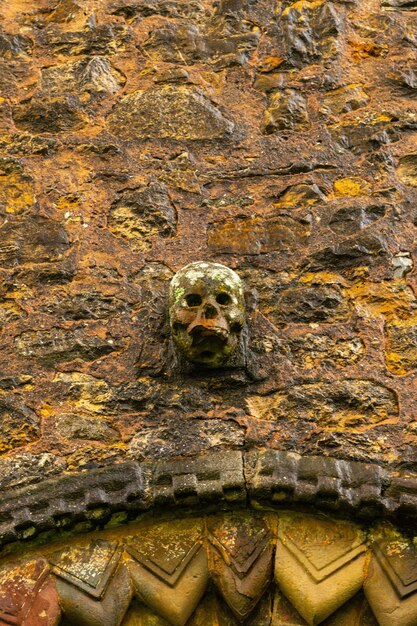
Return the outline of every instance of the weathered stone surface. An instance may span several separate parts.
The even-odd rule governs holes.
[[[0,209],[2,213],[14,213],[19,214],[24,213],[33,207],[36,201],[33,179],[27,175],[19,162],[13,159],[0,159],[0,178],[1,182],[0,197]]]
[[[398,416],[399,409],[397,399],[393,391],[372,381],[360,380],[346,380],[327,383],[320,382],[295,386],[285,392],[278,393],[265,398],[255,397],[248,398],[249,407],[253,414],[263,419],[288,420],[314,420],[323,427],[332,429],[359,428],[363,426],[373,426],[390,418]]]
[[[401,182],[405,184],[413,187],[417,187],[417,154],[409,154],[400,158],[397,170],[398,176]]]
[[[79,3],[78,3],[73,0],[60,0],[55,6],[48,16],[48,21],[54,23],[61,23],[72,22],[84,14],[81,7]]]
[[[306,100],[301,94],[294,90],[289,89],[281,92],[274,93],[269,100],[269,105],[265,112],[264,119],[262,123],[262,131],[267,134],[277,131],[307,131],[310,126]]]
[[[13,113],[13,118],[17,127],[33,133],[55,133],[78,130],[85,126],[88,120],[83,108],[80,98],[75,94],[71,94],[63,96],[59,95],[51,97],[43,96],[38,96],[27,103],[20,104],[15,107]]]
[[[364,542],[365,538],[359,529],[352,525],[330,522],[324,518],[314,518],[304,517],[296,518],[280,519],[275,566],[275,577],[282,590],[310,626],[320,623],[360,590],[365,576]]]
[[[84,530],[93,528],[97,525],[101,526],[111,520],[112,516],[124,509],[138,512],[149,507],[149,500],[146,495],[143,475],[139,467],[134,463],[125,463],[108,468],[91,469],[87,472],[79,472],[41,481],[23,488],[3,492],[0,509],[1,520],[0,533],[0,540],[3,545],[14,541],[31,539],[42,532],[61,529],[69,529],[80,523]]]
[[[22,317],[24,311],[12,300],[10,301],[6,300],[4,301],[0,301],[0,328],[6,325],[10,322],[14,321]]]
[[[33,45],[33,41],[28,37],[22,34],[13,34],[2,31],[0,34],[0,54],[7,58],[14,57],[22,54],[27,55],[32,53]]]
[[[411,11],[416,10],[415,3],[413,0],[383,0],[382,5],[383,6],[388,7],[397,8],[401,10]]]
[[[387,349],[386,356],[388,369],[396,374],[403,375],[409,373],[417,368],[417,320],[414,318],[399,322],[388,324],[386,328],[387,340]]]
[[[6,150],[12,155],[24,156],[33,155],[49,155],[57,145],[56,139],[52,137],[42,136],[33,136],[22,132],[24,133],[18,133],[4,134],[0,139],[0,147],[2,151]]]
[[[214,519],[209,526],[209,538],[211,545],[211,575],[233,613],[239,621],[245,620],[250,614],[260,599],[269,583],[272,576],[272,561],[273,549],[270,532],[263,520],[232,515],[223,519],[218,524]]]
[[[336,115],[358,109],[367,105],[369,101],[369,97],[366,93],[361,84],[351,84],[331,91],[326,94],[323,100],[323,105],[320,110],[325,113],[329,113]]]
[[[412,542],[394,531],[387,529],[376,539],[373,549],[374,554],[369,569],[369,574],[365,582],[364,588],[366,596],[378,621],[381,626],[404,626],[408,624],[412,624],[416,617],[417,612],[416,557],[416,549]]]
[[[88,92],[92,94],[112,94],[117,92],[123,85],[125,80],[122,74],[113,68],[107,57],[94,56],[82,60],[69,63],[62,66],[46,68],[42,72],[42,76],[39,88],[43,92],[47,94],[60,94],[67,92]]]
[[[93,5],[75,0],[17,0],[1,5],[0,66],[0,256],[1,394],[15,408],[27,407],[37,415],[20,440],[1,454],[2,507],[14,490],[20,491],[0,528],[1,537],[10,542],[42,533],[75,526],[80,530],[134,514],[125,491],[118,501],[122,510],[109,509],[106,474],[102,479],[106,503],[101,507],[98,483],[92,511],[82,483],[103,465],[117,476],[125,458],[169,463],[175,454],[190,464],[194,455],[226,454],[255,449],[314,458],[314,469],[281,470],[259,479],[276,485],[262,503],[286,503],[372,519],[385,516],[413,528],[416,518],[415,460],[417,395],[413,327],[416,317],[416,248],[415,51],[417,44],[413,1],[389,0],[382,5],[355,1],[143,0],[101,0]],[[180,268],[199,259],[231,266],[245,280],[248,339],[244,359],[230,368],[203,372],[197,367],[177,368],[170,339],[166,308],[169,279]],[[162,503],[201,506],[207,492],[214,508],[246,500],[242,467],[230,491],[214,463],[202,471],[175,467],[172,475],[166,472],[155,490]],[[21,490],[68,474],[82,469],[72,510],[62,491],[48,493],[50,508],[23,510]],[[213,591],[197,626],[236,620],[223,598]],[[343,459],[353,459],[399,472],[377,480],[361,478]],[[271,596],[265,596],[248,620],[269,626]],[[275,117],[273,132],[261,132],[264,112],[273,102],[283,115]],[[247,400],[255,398],[263,415],[271,406],[280,419],[263,419],[248,410]],[[71,414],[82,420],[74,430],[60,421]],[[148,610],[139,620],[163,620]],[[289,387],[303,401],[288,400]],[[274,408],[279,394],[284,396],[280,410]],[[106,424],[114,433],[93,427]],[[282,477],[292,484],[285,492]]]
[[[4,221],[0,228],[2,240],[0,247],[0,266],[8,268],[27,263],[40,263],[61,260],[70,245],[67,233],[61,224],[38,215],[34,215],[26,218],[12,217]]]
[[[73,413],[60,416],[56,423],[56,432],[67,439],[84,439],[101,441],[110,443],[119,439],[119,435],[117,431],[110,426],[106,421],[99,418],[79,415]]]
[[[24,626],[56,626],[59,622],[61,613],[55,588],[54,582],[49,576],[49,570],[47,562],[42,558],[24,563],[17,567],[11,567],[0,569],[0,620],[3,625],[18,624]]]
[[[388,74],[388,77],[400,86],[400,87],[411,90],[415,90],[417,87],[417,81],[416,66],[408,61],[409,62],[405,61],[395,65]]]
[[[132,588],[129,573],[124,563],[118,564],[120,556],[111,544],[98,540],[82,550],[76,548],[52,557],[52,561],[55,565],[54,570],[57,575],[57,591],[62,608],[70,623],[82,626],[94,626],[100,624],[104,626],[113,626],[121,622],[128,607],[132,596]]]
[[[321,0],[314,2],[297,1],[293,2],[278,2],[275,10],[280,21],[285,45],[285,52],[291,64],[298,66],[303,63],[317,61],[321,59],[326,60],[334,58],[338,51],[337,38],[342,26],[342,19],[335,4]]]
[[[243,462],[241,453],[237,451],[226,451],[224,452],[213,452],[199,457],[187,459],[184,464],[179,458],[156,463],[153,470],[152,483],[154,498],[157,505],[175,504],[184,505],[195,503],[208,503],[217,500],[238,503],[244,501],[246,496],[244,485]]]
[[[101,290],[96,289],[96,286],[90,284],[85,286],[81,293],[71,293],[66,297],[60,294],[55,298],[47,302],[40,307],[40,310],[52,316],[67,320],[107,319],[117,315],[122,315],[128,312],[128,303],[121,298]]]
[[[372,523],[384,516],[396,520],[402,525],[416,523],[417,483],[411,476],[406,478],[390,473],[375,465],[318,457],[302,457],[294,453],[269,450],[246,453],[245,470],[244,476],[242,453],[201,454],[199,458],[184,459],[144,466],[144,475],[135,463],[126,463],[81,473],[69,474],[3,493],[0,510],[1,519],[0,540],[2,546],[14,540],[30,540],[39,533],[53,529],[71,529],[75,525],[84,530],[133,517],[153,504],[164,505],[196,506],[199,512],[203,504],[217,512],[221,503],[244,505],[246,490],[253,501],[267,507],[300,504],[306,505],[314,503],[316,507],[325,511],[354,514],[357,519]]]
[[[175,209],[164,186],[157,184],[148,185],[122,192],[112,204],[109,215],[108,224],[112,233],[127,240],[135,249],[146,250],[151,247],[153,238],[157,236],[170,237],[175,234],[177,217]]]
[[[39,437],[39,422],[38,418],[34,412],[22,403],[18,403],[11,397],[0,397],[0,422],[1,426],[0,433],[0,453],[4,453],[12,449],[21,447],[35,440]]]
[[[387,205],[372,204],[365,206],[347,206],[335,211],[329,223],[330,228],[336,233],[348,235],[353,234],[365,228],[383,217],[387,211]]]
[[[412,540],[388,524],[373,527],[369,534],[355,524],[326,515],[308,515],[280,508],[280,511],[212,513],[163,522],[150,519],[138,520],[121,529],[107,528],[80,538],[65,538],[59,545],[37,544],[34,555],[27,559],[3,558],[0,567],[0,621],[2,625],[41,626],[119,626],[204,626],[211,624],[234,626],[243,622],[249,626],[347,626],[414,625],[416,614],[416,551]],[[275,583],[268,584],[275,544]],[[361,590],[362,582],[376,617]],[[222,595],[209,583],[209,572]]]
[[[305,184],[304,183],[288,186],[274,201],[274,206],[280,209],[294,209],[304,207],[309,207],[318,203],[326,201],[326,197],[322,189],[317,184]]]
[[[399,281],[393,281],[383,283],[379,282],[364,281],[352,286],[349,290],[350,295],[354,298],[356,308],[360,315],[369,318],[387,320],[388,322],[400,319],[405,319],[411,316],[415,310],[416,306],[416,299],[412,290],[406,285]]]
[[[338,285],[315,285],[313,286],[302,286],[284,290],[278,299],[271,314],[271,317],[275,322],[286,323],[334,322],[348,319],[350,312],[349,301],[344,297],[340,288]]]
[[[319,509],[328,510],[345,510],[354,511],[358,519],[373,520],[381,504],[380,498],[383,486],[387,478],[387,473],[376,465],[367,464],[314,456],[310,457],[302,457],[292,452],[283,452],[268,450],[262,453],[251,452],[246,455],[245,462],[249,493],[254,500],[273,505],[282,506],[283,502],[291,503],[306,499],[313,500]],[[385,505],[396,507],[393,500],[385,501]]]
[[[122,50],[131,36],[129,28],[124,24],[117,23],[111,20],[110,23],[98,24],[92,23],[91,27],[80,31],[55,28],[45,29],[42,39],[45,46],[56,53],[64,56],[93,55],[111,55],[118,51]]]
[[[192,420],[172,419],[170,424],[149,426],[141,429],[139,433],[133,437],[129,445],[130,454],[137,460],[146,461],[151,456],[155,459],[168,459],[179,454],[190,455],[214,449],[232,446],[238,448],[244,446],[244,437],[245,431],[243,427],[234,422],[212,419],[203,419]]]
[[[344,120],[330,127],[332,135],[337,143],[343,148],[359,154],[365,152],[372,152],[385,145],[398,140],[401,135],[395,124],[398,120],[397,117],[388,113],[382,113],[380,114],[368,114],[361,117],[358,115],[352,119]]]
[[[375,235],[367,234],[363,234],[353,238],[345,240],[333,246],[327,247],[319,251],[312,256],[311,266],[315,269],[343,270],[360,266],[368,266],[375,263],[380,259],[387,256],[387,247],[386,242],[382,238]]]
[[[61,473],[65,468],[65,461],[51,453],[45,453],[37,455],[27,452],[20,453],[18,452],[11,457],[3,456],[0,461],[0,471],[1,475],[0,484],[0,490],[4,491],[8,489],[12,490],[53,477],[53,476]]]
[[[207,97],[201,91],[187,87],[168,87],[155,88],[151,90],[140,90],[124,97],[115,106],[108,118],[109,130],[118,136],[127,139],[155,139],[202,140],[219,139],[225,137],[232,132],[234,126]]]
[[[242,28],[242,33],[231,33],[227,30],[225,35],[217,29],[204,33],[197,26],[188,24],[170,22],[154,30],[143,46],[149,55],[155,58],[162,58],[163,61],[182,64],[186,63],[191,64],[201,61],[208,61],[214,64],[218,68],[244,64],[248,59],[250,51],[256,46],[260,35],[259,31],[254,29],[247,32]]]
[[[303,332],[302,337],[294,337],[288,343],[295,362],[300,366],[304,368],[314,368],[324,361],[330,361],[341,367],[345,367],[353,364],[360,360],[365,355],[365,347],[361,337],[347,338],[334,338],[328,335],[315,335]]]
[[[121,552],[116,542],[106,542],[101,540],[97,540],[84,547],[78,547],[68,548],[52,554],[49,559],[50,563],[54,566],[54,570],[58,577],[71,583],[75,586],[92,596],[98,599],[102,596],[108,586],[120,560]]]
[[[289,250],[295,245],[303,243],[309,234],[309,225],[307,221],[296,220],[291,217],[278,215],[267,219],[239,217],[231,221],[225,221],[210,225],[208,232],[208,245],[213,251],[231,254],[253,255],[260,254],[265,254],[269,252]]]
[[[40,358],[46,363],[52,363],[58,361],[66,361],[78,358],[89,360],[93,360],[101,356],[108,354],[116,349],[115,343],[113,339],[104,339],[93,334],[89,335],[81,328],[77,327],[73,329],[55,328],[50,330],[40,331],[27,331],[16,338],[16,347],[18,351],[22,356]]]
[[[406,251],[401,251],[394,255],[391,262],[393,269],[393,274],[394,278],[402,278],[412,271],[414,264],[410,252]]]
[[[111,400],[112,396],[111,390],[105,380],[99,379],[90,375],[76,372],[58,372],[53,381],[55,383],[61,383],[61,392],[64,397],[68,397],[71,401],[72,405],[89,412],[100,413]]]
[[[127,544],[127,549],[133,559],[129,564],[136,595],[144,603],[174,626],[184,626],[193,612],[205,591],[209,577],[207,556],[202,547],[202,529],[200,524],[183,520],[152,528],[145,536],[133,537]]]

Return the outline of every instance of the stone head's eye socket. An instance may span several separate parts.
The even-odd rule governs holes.
[[[230,304],[231,300],[231,298],[227,293],[223,292],[222,292],[218,294],[216,298],[216,302],[221,305],[226,305]]]
[[[201,295],[197,294],[188,294],[185,298],[186,303],[189,307],[193,307],[201,305],[202,301]]]

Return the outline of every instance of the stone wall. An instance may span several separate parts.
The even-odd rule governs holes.
[[[69,471],[97,468],[121,462],[156,460],[217,450],[262,448],[382,464],[401,471],[416,471],[417,332],[416,255],[417,119],[416,2],[400,0],[327,1],[211,0],[15,0],[0,6],[0,154],[0,251],[2,343],[0,389],[0,488],[10,489]],[[250,340],[246,363],[219,372],[177,371],[171,362],[165,299],[170,278],[183,265],[202,258],[232,266],[245,281]]]

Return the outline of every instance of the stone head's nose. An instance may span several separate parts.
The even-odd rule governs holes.
[[[208,303],[204,306],[203,313],[203,317],[206,319],[213,319],[217,317],[218,313],[217,309],[212,305]]]

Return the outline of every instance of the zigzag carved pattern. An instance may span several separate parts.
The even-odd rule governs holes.
[[[417,623],[417,553],[415,544],[392,527],[385,524],[369,532],[353,523],[318,515],[314,516],[285,511],[279,513],[236,511],[222,515],[133,524],[122,530],[106,531],[84,538],[34,551],[24,560],[8,560],[0,565],[0,626],[207,626],[213,624],[220,626],[352,626],[407,626]]]

